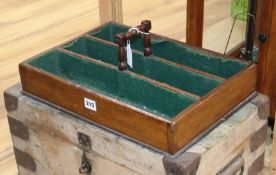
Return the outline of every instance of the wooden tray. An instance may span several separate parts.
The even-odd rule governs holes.
[[[153,55],[148,57],[143,56],[142,38],[138,38],[131,43],[133,51],[133,68],[123,72],[118,71],[117,67],[118,61],[118,46],[113,42],[114,34],[127,31],[129,27],[113,23],[108,23],[93,30],[67,43],[27,60],[19,65],[22,86],[24,91],[68,110],[144,143],[169,153],[174,154],[215,123],[224,115],[256,90],[256,65],[248,62],[238,61],[210,51],[189,46],[183,43],[158,35],[152,34],[152,45]]]

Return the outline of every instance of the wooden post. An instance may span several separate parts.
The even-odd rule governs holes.
[[[258,13],[261,13],[261,18],[259,26],[258,35],[263,34],[267,36],[267,40],[262,40],[262,42],[259,42],[260,50],[259,56],[258,71],[258,90],[263,93],[269,96],[271,101],[271,115],[272,117],[275,112],[276,106],[276,68],[275,70],[276,64],[276,58],[275,60],[276,54],[275,46],[276,44],[276,2],[273,0],[265,0],[267,1],[262,1],[261,11]]]
[[[186,22],[186,40],[187,44],[193,45],[195,46],[202,47],[203,33],[204,12],[204,0],[187,0],[187,17]]]
[[[99,0],[99,7],[100,23],[102,24],[107,22],[112,21],[120,23],[123,23],[123,19],[122,4],[122,0]]]

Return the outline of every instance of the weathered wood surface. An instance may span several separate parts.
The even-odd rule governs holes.
[[[115,133],[110,132],[93,124],[81,120],[72,115],[63,112],[58,109],[21,94],[19,91],[12,91],[17,100],[17,109],[9,111],[8,115],[10,119],[14,119],[28,127],[28,131],[29,137],[23,137],[14,132],[12,136],[15,148],[30,155],[34,159],[36,166],[35,173],[19,165],[19,171],[21,175],[30,174],[78,174],[78,169],[80,165],[82,155],[82,151],[78,144],[77,131],[86,134],[91,137],[92,151],[86,154],[93,164],[92,175],[107,175],[120,173],[122,175],[166,175],[163,163],[164,156],[169,157],[166,153],[159,152],[132,141]],[[233,159],[238,155],[242,155],[244,162],[244,171],[250,171],[255,170],[251,165],[261,156],[264,151],[264,141],[259,142],[258,135],[260,129],[266,126],[266,120],[259,118],[258,111],[258,107],[252,103],[248,103],[238,111],[185,152],[200,155],[200,163],[197,172],[198,175],[214,174],[221,170]],[[256,149],[251,145],[257,145]],[[10,89],[7,93],[11,93]]]
[[[207,162],[200,166],[198,170],[198,174],[215,174],[223,167],[222,164],[225,165],[237,156],[241,154],[245,161],[244,168],[244,172],[247,172],[252,162],[261,155],[264,151],[265,144],[263,141],[261,145],[253,154],[250,149],[251,139],[254,133],[266,125],[266,120],[259,120],[255,105],[248,104],[241,110],[236,113],[224,123],[214,130],[205,138],[192,147],[188,151],[202,154],[201,162]],[[233,124],[237,122],[240,123],[238,127]],[[250,113],[251,120],[247,118]],[[253,117],[255,121],[251,121]],[[228,149],[233,148],[235,149]]]

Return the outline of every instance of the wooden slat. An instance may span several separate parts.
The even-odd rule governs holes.
[[[100,20],[101,24],[103,24],[110,21],[118,22],[119,23],[123,23],[123,17],[122,4],[122,0],[99,0],[99,10]]]
[[[187,0],[187,10],[186,29],[186,41],[188,44],[200,47],[202,47],[203,31],[204,13],[204,0]]]
[[[211,126],[210,124],[215,122],[232,109],[243,100],[252,93],[256,90],[257,69],[257,65],[252,65],[233,77],[225,81],[221,86],[217,88],[213,91],[205,96],[202,100],[195,103],[186,110],[181,113],[175,118],[174,118],[168,135],[169,141],[168,140],[170,153],[175,153],[185,145],[192,141],[198,135]],[[193,128],[192,130],[189,128]]]
[[[269,40],[264,43],[260,43],[259,63],[258,66],[258,90],[263,93],[269,96],[271,101],[271,115],[272,117],[275,112],[276,106],[276,68],[275,70],[276,64],[276,58],[275,60],[276,54],[275,46],[276,44],[276,5],[275,1],[271,0],[266,0],[268,1],[261,1],[263,2],[261,10],[262,18],[261,17],[259,32],[263,33],[268,35],[268,39]]]

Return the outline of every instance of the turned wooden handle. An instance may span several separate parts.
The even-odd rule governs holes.
[[[126,45],[126,41],[129,40],[130,40],[138,36],[139,36],[139,32],[143,32],[144,34],[144,42],[143,40],[144,48],[144,56],[149,56],[152,54],[151,43],[151,37],[149,33],[149,32],[151,29],[151,21],[149,20],[143,20],[140,25],[139,25],[135,27],[137,30],[132,30],[125,33],[119,33],[115,35],[116,41],[119,46],[118,55],[119,64],[118,65],[118,69],[121,71],[123,71],[127,69],[126,60],[126,55],[124,46]]]
[[[151,28],[151,21],[149,20],[143,20],[141,23],[142,26],[143,24],[144,28],[144,32],[149,34],[145,34],[144,37],[144,55],[146,56],[150,56],[152,54],[151,45],[151,37],[149,33],[149,32]]]
[[[121,33],[117,34],[116,33],[115,37],[117,41],[118,46],[119,44],[118,59],[119,63],[118,64],[118,69],[121,71],[123,71],[127,69],[125,52],[124,43],[126,42],[126,38],[125,34]]]

